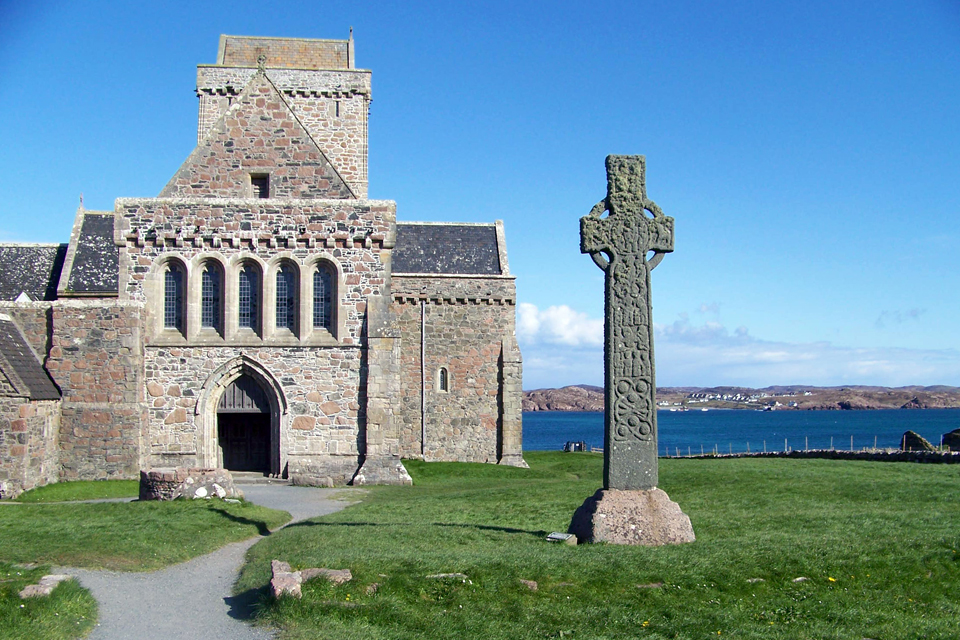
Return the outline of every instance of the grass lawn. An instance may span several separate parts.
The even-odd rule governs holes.
[[[373,488],[364,502],[332,515],[292,525],[253,546],[237,591],[261,587],[269,581],[269,559],[286,559],[295,567],[351,568],[355,580],[335,588],[321,579],[304,584],[302,601],[288,598],[266,604],[260,618],[283,629],[282,638],[661,638],[957,638],[960,630],[960,466],[816,460],[661,460],[661,485],[691,518],[698,539],[694,544],[656,548],[598,545],[564,546],[544,542],[545,533],[565,530],[575,508],[601,484],[602,457],[594,454],[525,453],[530,470],[474,464],[406,462],[415,486]],[[426,578],[438,573],[464,573],[467,578]],[[520,579],[537,581],[538,591],[529,590]]]
[[[244,502],[235,504],[214,500],[179,500],[167,502],[144,502],[77,504],[0,504],[0,562],[31,562],[128,571],[149,571],[184,561],[212,551],[228,543],[243,540],[275,528],[290,520],[289,514]]]
[[[212,551],[228,543],[243,540],[275,528],[289,521],[289,514],[247,503],[228,503],[216,500],[79,504],[0,503],[0,639],[61,640],[85,636],[96,620],[97,605],[90,593],[73,580],[61,583],[49,597],[20,599],[18,593],[26,585],[38,582],[52,564],[131,571],[146,571],[165,567]],[[37,501],[67,501],[130,494],[123,482],[78,482],[55,485],[22,494]],[[29,570],[16,567],[13,563],[41,563]]]
[[[28,570],[0,561],[0,638],[7,640],[55,640],[75,638],[86,635],[96,622],[97,605],[93,597],[74,580],[61,582],[49,597],[37,597],[21,600],[18,594],[26,585],[38,583],[48,567],[39,567]]]
[[[139,480],[99,480],[97,481],[75,481],[54,483],[24,492],[17,497],[16,501],[26,503],[42,503],[120,498],[137,498],[139,493]]]

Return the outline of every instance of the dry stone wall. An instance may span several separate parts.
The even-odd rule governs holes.
[[[0,430],[0,498],[14,498],[24,491],[56,481],[59,477],[58,454],[58,443],[60,416],[60,401],[31,401],[24,398],[0,397],[0,419],[6,426]]]

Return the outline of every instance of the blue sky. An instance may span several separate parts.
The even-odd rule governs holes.
[[[518,277],[518,334],[525,359],[525,388],[602,382],[602,272],[578,250],[578,221],[605,193],[604,157],[611,153],[646,154],[648,195],[676,220],[676,249],[652,274],[659,385],[877,384],[960,384],[960,1],[944,0],[845,2],[481,2],[466,4],[420,2],[282,3],[243,2],[0,2],[0,119],[4,140],[0,166],[0,241],[66,241],[81,191],[88,209],[112,209],[115,197],[155,196],[195,146],[197,100],[193,91],[196,63],[213,63],[220,33],[344,39],[353,25],[359,66],[374,70],[370,136],[370,196],[396,200],[401,220],[505,221],[511,269]]]

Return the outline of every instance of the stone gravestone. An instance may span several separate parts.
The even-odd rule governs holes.
[[[658,485],[658,453],[652,319],[650,295],[650,272],[674,246],[673,218],[664,215],[660,208],[646,197],[644,156],[610,156],[606,160],[608,183],[607,197],[581,219],[581,253],[587,253],[605,273],[605,335],[604,350],[605,388],[604,485],[575,512],[569,531],[583,541],[652,545],[691,542],[695,539],[689,519]]]

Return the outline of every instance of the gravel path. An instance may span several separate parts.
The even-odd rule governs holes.
[[[247,550],[261,538],[256,538],[228,545],[212,553],[159,571],[147,573],[126,573],[61,567],[56,571],[76,575],[83,586],[89,589],[99,604],[99,621],[89,640],[198,640],[268,640],[274,633],[245,623],[258,596],[253,592],[232,596],[231,592]],[[355,494],[353,490],[340,490],[274,485],[245,484],[240,487],[249,501],[265,506],[290,512],[294,521],[335,512],[347,507],[351,502],[335,500],[336,494]]]

